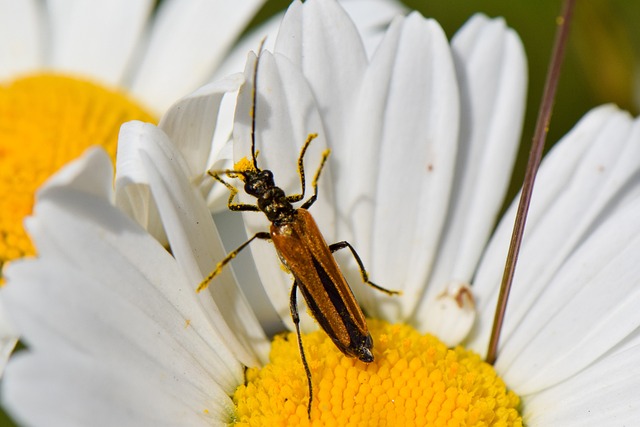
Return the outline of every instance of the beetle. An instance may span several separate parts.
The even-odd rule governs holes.
[[[290,293],[290,309],[298,340],[298,344],[308,383],[309,397],[307,412],[310,417],[313,394],[311,375],[304,351],[300,331],[300,319],[297,307],[296,290],[300,290],[313,317],[342,353],[366,363],[373,362],[373,341],[369,332],[364,314],[358,304],[332,253],[348,247],[357,263],[363,282],[389,295],[400,293],[385,289],[370,281],[361,259],[351,244],[344,241],[328,245],[309,210],[317,198],[319,178],[331,150],[325,150],[322,154],[322,159],[312,182],[313,195],[296,209],[292,204],[303,200],[305,191],[304,155],[317,134],[309,134],[299,154],[297,164],[302,190],[299,194],[288,195],[276,185],[272,171],[259,168],[257,161],[255,129],[256,125],[256,89],[259,57],[253,72],[254,85],[252,90],[251,143],[251,159],[239,162],[235,169],[208,171],[211,176],[229,189],[228,208],[233,211],[246,211],[263,212],[271,223],[270,232],[258,232],[219,262],[216,267],[198,286],[197,292],[202,291],[240,251],[256,239],[271,240],[282,263],[295,279]],[[234,202],[239,190],[222,177],[238,178],[244,182],[244,191],[257,199],[257,205]]]

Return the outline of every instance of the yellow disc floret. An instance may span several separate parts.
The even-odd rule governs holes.
[[[237,407],[235,426],[494,426],[522,426],[522,420],[518,410],[520,397],[507,389],[492,367],[482,361],[478,355],[461,347],[450,349],[433,336],[423,335],[406,325],[391,325],[381,321],[369,320],[369,326],[374,342],[374,362],[367,364],[340,354],[328,336],[320,331],[302,336],[303,343],[311,371],[314,396],[310,421],[307,417],[308,390],[306,377],[301,363],[296,336],[292,333],[276,337],[273,343],[269,364],[262,368],[247,369],[246,384],[239,387],[234,394],[234,401]]]
[[[114,157],[120,125],[126,121],[135,119],[154,122],[154,118],[123,94],[86,81],[59,75],[40,74],[13,81],[7,85],[0,85],[0,213],[0,266],[11,259],[33,254],[34,250],[22,226],[24,217],[31,213],[36,189],[50,176],[66,163],[77,157],[89,146],[101,145]]]

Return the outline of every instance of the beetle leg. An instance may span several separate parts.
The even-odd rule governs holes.
[[[361,276],[363,281],[370,286],[389,295],[397,295],[402,293],[400,291],[389,290],[378,285],[370,281],[368,277],[368,273],[366,271],[363,263],[361,259],[353,247],[348,241],[343,241],[328,245],[332,253],[345,248],[349,248],[354,258],[358,264]]]
[[[240,203],[234,203],[234,199],[238,193],[238,189],[226,181],[221,177],[222,173],[228,176],[235,174],[238,174],[238,172],[230,170],[214,171],[209,170],[207,173],[219,182],[226,186],[230,193],[228,201],[228,208],[233,211],[259,211],[259,209],[256,205]]]
[[[321,162],[319,166],[312,182],[312,186],[314,191],[313,195],[301,205],[301,208],[307,209],[316,201],[318,193],[318,182],[321,173],[328,157],[330,153],[329,148],[322,153],[322,157]]]
[[[287,200],[291,203],[299,202],[304,196],[305,192],[305,176],[303,160],[304,160],[304,156],[312,140],[316,138],[318,134],[309,134],[300,152],[297,163],[298,167],[298,173],[300,178],[301,188],[301,193],[287,196]]]
[[[305,355],[300,332],[300,319],[297,306],[297,297],[296,293],[298,286],[296,281],[294,281],[290,296],[290,309],[293,322],[295,326],[301,357],[308,381],[309,395],[309,399],[307,411],[309,420],[310,418],[312,401],[313,397],[312,384],[312,380],[309,366]]]
[[[239,252],[243,249],[256,238],[263,239],[267,240],[271,238],[269,232],[258,232],[248,240],[231,252],[227,254],[227,256],[218,263],[215,268],[198,286],[196,290],[198,293],[207,288],[210,282],[221,272],[225,265],[237,256]]]

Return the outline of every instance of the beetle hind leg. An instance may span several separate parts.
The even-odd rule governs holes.
[[[348,241],[343,241],[328,245],[332,253],[337,251],[341,249],[348,248],[351,252],[359,267],[360,272],[363,282],[372,287],[376,289],[389,295],[398,295],[402,293],[401,291],[396,291],[387,289],[376,284],[370,281],[367,272],[361,259],[353,247]]]
[[[296,293],[298,286],[296,281],[294,281],[290,296],[290,309],[293,322],[295,326],[301,358],[305,371],[307,377],[309,393],[309,400],[307,409],[307,413],[309,420],[311,417],[311,410],[313,397],[312,380],[310,369],[306,358],[301,337],[300,326],[300,319],[297,306],[297,297]]]

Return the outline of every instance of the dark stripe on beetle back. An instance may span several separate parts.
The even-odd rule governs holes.
[[[350,354],[352,353],[344,343],[337,339],[334,333],[332,333],[333,329],[323,310],[318,306],[318,302],[309,294],[304,286],[298,286],[298,288],[314,317],[321,327],[333,341],[336,346],[343,352]],[[313,260],[313,265],[316,270],[325,290],[327,290],[327,282],[328,276],[322,267],[314,257]],[[337,309],[344,308],[344,304],[341,303],[339,307],[334,307]],[[344,324],[344,318],[340,315],[340,318]],[[333,283],[329,282],[329,286],[333,287]],[[331,294],[327,292],[332,302]],[[329,315],[333,315],[333,313],[329,313]]]
[[[318,305],[316,300],[309,294],[304,286],[297,286],[303,296],[308,307],[314,318],[319,324],[321,327],[333,341],[336,346],[343,352],[350,354],[352,353],[342,342],[338,340],[334,333],[332,333],[333,329],[325,314]]]
[[[325,291],[329,297],[334,307],[342,319],[348,317],[349,313],[342,297],[336,287],[333,281],[326,271],[316,258],[312,256],[312,262]]]
[[[349,311],[344,301],[343,297],[338,290],[334,282],[320,263],[315,257],[312,257],[312,263],[323,286],[335,310],[339,316],[350,338],[350,342],[346,343],[333,339],[337,346],[349,355],[358,357],[358,353],[356,347],[366,341],[366,337],[361,333],[359,327],[353,322]],[[320,325],[327,331],[329,336],[332,336],[330,322],[326,319],[325,312],[319,309],[314,299],[310,308]],[[319,317],[323,318],[321,321]]]

